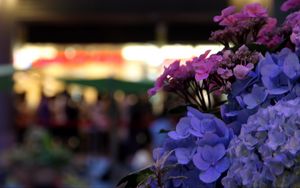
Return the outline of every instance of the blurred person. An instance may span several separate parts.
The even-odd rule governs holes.
[[[89,142],[90,130],[92,125],[90,112],[91,110],[92,104],[88,104],[85,100],[82,100],[81,104],[79,106],[79,120],[78,129],[81,142],[80,145],[80,151],[82,151],[87,152],[89,149]]]
[[[52,135],[58,142],[62,143],[69,148],[73,150],[79,149],[80,140],[78,132],[79,118],[79,108],[77,102],[73,101],[70,95],[65,91],[49,99],[48,100],[50,112],[50,123],[47,127]]]
[[[24,134],[29,126],[33,123],[33,115],[27,104],[26,99],[26,93],[22,93],[20,94],[15,94],[14,106],[15,114],[16,114],[15,123],[14,121],[17,136],[17,140],[18,142],[22,142],[24,137]]]
[[[139,150],[146,148],[151,142],[151,135],[149,129],[150,126],[153,120],[152,110],[151,106],[149,102],[144,100],[140,97],[139,100],[136,104],[131,107],[130,112],[129,134],[129,138],[127,142],[123,147],[123,151],[121,151],[122,155],[126,155],[130,158]]]
[[[73,99],[68,92],[64,92],[64,94],[66,98],[65,112],[67,117],[67,126],[74,127],[76,127],[78,125],[79,115],[79,111],[78,102]],[[82,100],[82,96],[79,100],[79,101]]]
[[[65,126],[67,122],[67,117],[65,109],[66,107],[67,101],[67,97],[63,93],[59,93],[58,95],[53,97],[52,103],[50,103],[50,107],[53,115],[53,125],[56,126]]]
[[[91,105],[90,112],[91,123],[90,134],[91,137],[90,142],[92,151],[97,151],[105,149],[105,148],[110,146],[108,144],[109,142],[109,132],[111,125],[111,120],[109,116],[108,111],[110,107],[110,100],[107,96],[101,97],[103,96],[98,95],[98,99],[96,103],[92,106]]]
[[[49,127],[51,124],[51,113],[49,105],[49,100],[50,100],[47,96],[42,93],[41,98],[41,100],[36,112],[36,118],[37,124],[38,124],[45,127]]]
[[[78,96],[78,99],[75,101],[69,93],[65,91],[63,94],[64,95],[66,99],[65,112],[67,120],[65,126],[61,127],[61,133],[63,137],[63,141],[72,149],[74,150],[78,150],[79,148],[80,143],[79,130],[79,117],[80,111],[79,106],[82,100],[83,100],[82,96]]]

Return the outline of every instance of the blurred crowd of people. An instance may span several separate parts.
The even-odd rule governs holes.
[[[171,130],[175,125],[176,117],[167,115],[166,110],[163,110],[161,114],[154,116],[152,106],[147,95],[138,95],[128,94],[118,98],[113,94],[107,94],[103,93],[99,94],[97,100],[93,103],[87,103],[82,96],[73,96],[66,92],[62,92],[52,97],[42,96],[39,104],[35,111],[30,110],[26,102],[26,98],[25,94],[16,94],[15,99],[15,109],[16,111],[15,126],[17,142],[22,143],[26,132],[29,128],[35,126],[42,127],[48,131],[53,137],[57,143],[61,144],[73,151],[75,156],[83,156],[93,163],[90,172],[93,176],[101,174],[107,179],[114,182],[130,171],[139,169],[149,165],[152,161],[152,156],[151,151],[154,147],[158,147],[166,136],[164,133],[158,133],[162,130]],[[103,172],[104,167],[108,173]]]

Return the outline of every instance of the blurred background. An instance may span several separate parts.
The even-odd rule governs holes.
[[[166,135],[159,134],[160,130],[171,130],[180,116],[168,114],[166,106],[174,106],[174,97],[161,93],[149,99],[146,92],[165,67],[176,59],[186,60],[199,55],[209,49],[216,52],[223,48],[219,45],[208,41],[211,31],[218,29],[217,25],[212,21],[213,16],[219,14],[222,9],[229,5],[240,7],[248,3],[259,2],[268,8],[271,14],[277,17],[283,17],[278,10],[282,1],[261,0],[114,0],[0,0],[0,187],[11,188],[51,187],[58,188],[70,188],[89,187],[96,188],[115,187],[118,180],[129,172],[145,167],[152,162],[151,150],[161,144]]]

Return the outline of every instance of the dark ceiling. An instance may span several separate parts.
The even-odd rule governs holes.
[[[212,17],[220,12],[227,4],[227,0],[20,0],[15,12],[16,21],[24,28],[26,41],[31,42],[46,42],[69,43],[112,43],[135,42],[155,42],[159,37],[158,26],[163,25],[165,40],[172,43],[181,42],[195,43],[199,41],[205,41],[209,37],[211,30],[216,29],[216,25],[212,23]]]

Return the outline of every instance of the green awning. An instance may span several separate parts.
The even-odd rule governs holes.
[[[14,72],[14,67],[13,69],[12,65],[0,65],[0,91],[10,90],[12,87],[13,83],[12,76]]]
[[[61,79],[67,83],[72,84],[70,83],[86,86],[90,86],[94,87],[99,91],[109,92],[113,92],[118,90],[122,90],[126,93],[136,93],[134,94],[142,93],[146,93],[149,88],[153,87],[153,82],[148,81],[136,82],[123,81],[109,78],[110,79],[96,79],[92,80],[86,79]]]

